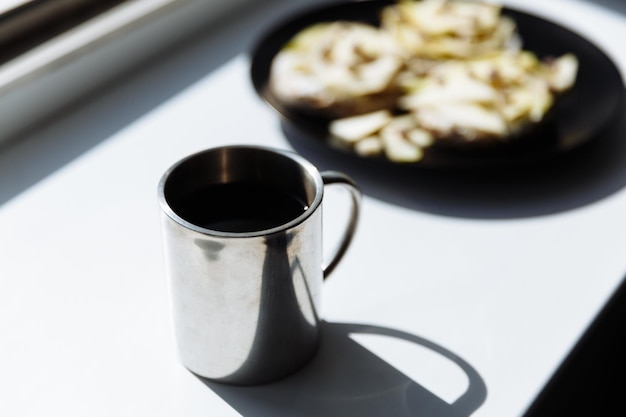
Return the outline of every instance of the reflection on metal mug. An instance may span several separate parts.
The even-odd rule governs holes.
[[[162,223],[167,273],[174,327],[180,360],[192,373],[218,382],[245,385],[265,383],[287,376],[305,364],[316,351],[320,335],[318,312],[321,285],[343,256],[351,241],[357,224],[361,194],[356,184],[349,177],[337,172],[320,172],[308,161],[292,152],[253,146],[227,146],[199,152],[176,163],[163,176],[158,187],[158,197],[162,212]],[[324,265],[322,253],[322,202],[325,186],[341,186],[349,191],[351,212],[345,231],[330,261]]]

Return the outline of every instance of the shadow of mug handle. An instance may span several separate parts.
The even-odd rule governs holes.
[[[468,379],[468,388],[459,398],[450,405],[451,409],[461,415],[469,416],[474,412],[483,404],[487,397],[487,388],[485,383],[477,371],[468,363],[456,354],[445,348],[426,339],[416,335],[398,330],[389,328],[363,324],[343,323],[332,323],[324,322],[326,326],[338,328],[347,335],[356,333],[365,334],[369,334],[401,339],[417,344],[437,353],[455,363],[466,375]]]
[[[446,417],[469,417],[483,404],[487,396],[487,389],[479,374],[466,362],[456,355],[436,344],[420,337],[397,330],[370,325],[346,323],[331,323],[321,320],[322,340],[319,350],[310,363],[299,371],[281,380],[268,384],[244,387],[221,384],[200,378],[208,387],[240,414],[247,417],[291,417],[295,415],[305,417],[377,417],[381,415],[403,417],[431,416]],[[468,388],[455,402],[449,403],[415,381],[351,337],[355,334],[379,335],[420,345],[450,360],[461,368],[469,379]]]

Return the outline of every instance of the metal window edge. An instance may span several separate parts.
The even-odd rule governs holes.
[[[156,54],[231,12],[240,5],[253,0],[134,0],[125,3],[67,32],[0,67],[0,146],[17,139],[35,126],[109,81],[138,65]]]

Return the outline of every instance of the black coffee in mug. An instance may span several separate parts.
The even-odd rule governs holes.
[[[187,195],[182,197],[177,207],[177,213],[186,220],[201,227],[222,232],[233,232],[237,233],[252,232],[270,229],[289,222],[302,214],[307,208],[306,203],[296,195],[289,192],[282,188],[261,182],[235,182],[206,185],[193,191]]]

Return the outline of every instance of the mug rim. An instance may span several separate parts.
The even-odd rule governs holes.
[[[320,205],[323,197],[324,183],[319,170],[308,160],[293,151],[258,145],[226,145],[217,147],[212,147],[190,154],[171,165],[162,175],[157,188],[158,200],[162,210],[170,219],[187,229],[206,235],[220,237],[243,238],[266,236],[288,230],[302,223],[312,215]],[[246,150],[271,154],[277,154],[288,159],[302,168],[309,174],[315,185],[315,194],[313,199],[306,209],[301,214],[287,222],[271,228],[242,232],[234,232],[217,230],[203,227],[184,219],[170,206],[165,195],[165,187],[171,175],[176,169],[192,160],[208,153],[219,152],[225,149]]]

